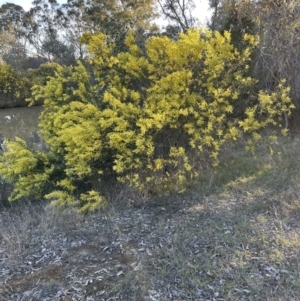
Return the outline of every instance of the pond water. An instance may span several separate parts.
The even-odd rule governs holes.
[[[32,107],[21,107],[5,109],[0,109],[0,135],[5,138],[12,140],[16,137],[18,137],[23,139],[30,144],[40,144],[40,139],[37,134],[38,128],[39,116],[42,110],[42,106],[34,106]]]

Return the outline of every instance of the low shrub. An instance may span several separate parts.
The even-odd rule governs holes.
[[[34,102],[44,98],[44,108],[40,122],[41,132],[50,150],[45,153],[30,151],[21,139],[7,143],[8,150],[0,158],[0,175],[15,185],[11,200],[24,196],[45,197],[60,205],[76,205],[83,211],[93,210],[107,203],[92,183],[97,180],[112,176],[147,194],[181,191],[191,179],[197,177],[203,156],[208,153],[211,165],[218,165],[218,153],[227,140],[237,140],[245,134],[249,137],[247,148],[253,152],[255,141],[262,141],[261,130],[270,126],[285,134],[287,130],[282,127],[284,116],[289,115],[293,107],[289,97],[289,89],[282,81],[271,95],[262,91],[256,92],[256,80],[248,76],[251,49],[256,45],[255,37],[248,35],[243,36],[245,48],[239,52],[231,43],[230,32],[220,33],[203,30],[189,30],[175,42],[167,37],[152,37],[146,43],[145,49],[139,49],[132,33],[127,36],[126,43],[128,50],[114,55],[114,45],[109,43],[104,34],[86,35],[82,38],[90,53],[90,65],[87,69],[82,63],[69,67],[58,66],[54,77],[49,78],[45,86],[41,85],[33,87]],[[45,194],[45,187],[51,192]],[[269,138],[274,139],[273,133]]]

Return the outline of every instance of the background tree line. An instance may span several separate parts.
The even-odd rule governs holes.
[[[124,50],[124,39],[129,30],[133,30],[139,37],[139,42],[142,46],[148,37],[166,35],[174,40],[178,39],[178,34],[196,26],[197,17],[194,13],[195,4],[196,0],[147,0],[143,1],[133,0],[112,1],[102,0],[70,0],[65,4],[59,5],[56,0],[34,0],[32,4],[32,8],[27,12],[20,6],[10,3],[4,4],[0,9],[0,60],[10,65],[12,69],[27,76],[30,69],[36,69],[42,64],[48,62],[54,62],[64,65],[74,65],[78,59],[82,61],[87,59],[86,47],[79,41],[83,33],[94,33],[101,32],[105,34],[117,45],[115,52]],[[291,89],[291,95],[294,103],[299,109],[299,102],[298,98],[300,86],[299,57],[300,8],[299,1],[275,0],[262,0],[258,1],[244,0],[208,0],[212,11],[212,16],[207,25],[210,29],[223,32],[227,30],[231,32],[233,44],[239,49],[243,48],[242,34],[247,33],[259,35],[260,41],[252,56],[251,74],[259,80],[262,88],[271,91],[281,79],[285,78]],[[168,19],[169,24],[163,28],[158,26],[157,17]],[[24,95],[28,94],[27,90]]]

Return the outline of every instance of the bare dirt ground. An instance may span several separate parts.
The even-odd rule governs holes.
[[[45,210],[42,204],[2,210],[0,217],[0,301],[68,301],[133,300],[142,301],[187,300],[202,301],[206,300],[275,301],[300,300],[300,165],[299,140],[279,146],[281,153],[272,157],[265,153],[256,159],[242,152],[236,152],[212,175],[206,176],[182,194],[175,194],[163,199],[158,199],[139,207],[131,206],[125,195],[121,206],[113,202],[106,211],[82,216],[71,210]]]

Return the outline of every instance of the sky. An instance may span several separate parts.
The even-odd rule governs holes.
[[[209,16],[210,16],[209,8],[208,4],[208,0],[196,0],[193,2],[197,3],[197,7],[193,15],[198,18],[200,22],[204,25],[207,23],[206,21],[208,17]],[[29,10],[30,9],[32,0],[0,0],[0,6],[7,2],[16,4],[22,6],[25,10]],[[59,3],[65,3],[68,1],[58,0]]]

